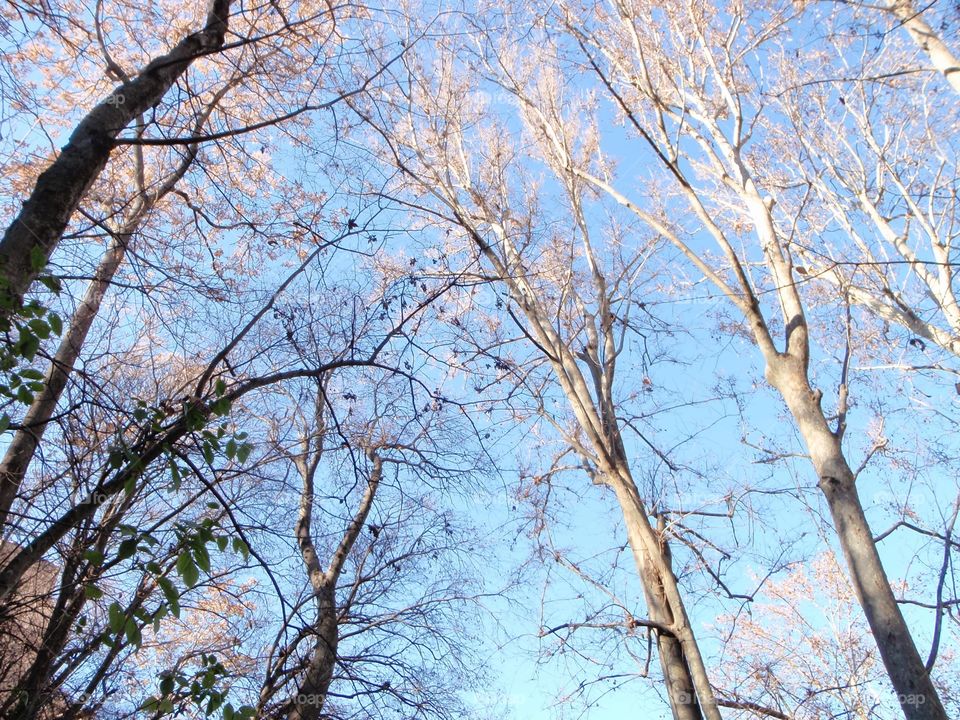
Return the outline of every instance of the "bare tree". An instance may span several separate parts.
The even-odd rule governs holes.
[[[521,312],[528,337],[549,360],[575,415],[598,480],[617,492],[652,609],[649,587],[661,583],[697,695],[708,715],[718,711],[675,587],[664,552],[653,552],[660,541],[634,488],[618,436],[616,408],[609,394],[620,343],[615,331],[622,314],[611,308],[596,253],[619,247],[619,238],[598,240],[595,217],[584,212],[582,198],[592,192],[621,208],[651,234],[671,244],[737,310],[764,363],[766,379],[783,400],[798,429],[830,512],[854,588],[907,718],[945,718],[929,665],[921,659],[883,566],[856,487],[857,469],[843,448],[850,404],[852,336],[849,303],[860,300],[849,293],[833,305],[843,332],[827,341],[843,352],[835,408],[824,408],[811,365],[821,327],[813,325],[802,277],[800,238],[807,229],[807,187],[792,185],[769,159],[788,146],[775,129],[783,117],[768,109],[767,84],[754,65],[754,56],[791,63],[790,30],[800,11],[791,4],[771,3],[755,11],[737,7],[724,12],[705,2],[662,8],[646,3],[615,2],[588,11],[563,5],[531,11],[527,26],[520,11],[513,20],[538,40],[520,48],[494,33],[484,34],[480,20],[468,21],[477,49],[470,59],[471,81],[460,76],[457,53],[435,62],[440,87],[429,86],[422,68],[413,67],[394,100],[402,108],[395,117],[381,107],[366,111],[372,125],[382,128],[396,166],[435,202],[436,213],[463,228]],[[585,250],[564,252],[565,268],[535,247],[546,195],[536,183],[509,185],[526,150],[503,126],[482,130],[481,113],[463,109],[467,86],[485,80],[516,105],[544,163],[569,203],[567,234],[579,236]],[[611,111],[629,129],[630,146],[622,138],[604,143]],[[575,341],[560,335],[568,316],[553,308],[578,304]],[[627,146],[639,160],[643,186],[620,169]],[[580,92],[581,84],[596,89],[610,104],[602,109]],[[538,283],[565,272],[570,279],[550,291]],[[593,307],[587,308],[576,283],[592,284]],[[703,248],[709,238],[719,254]],[[943,206],[952,214],[949,192]],[[775,80],[788,82],[789,69]],[[943,281],[931,276],[932,289]]]
[[[517,198],[535,197],[535,184],[517,176],[507,132],[496,125],[472,132],[483,109],[463,102],[466,80],[454,74],[454,54],[444,54],[439,61],[442,72],[433,80],[423,67],[411,62],[395,105],[360,110],[385,140],[390,158],[431,204],[429,210],[458,229],[479,262],[490,268],[509,298],[511,318],[547,364],[570,409],[572,424],[554,421],[565,442],[578,454],[591,482],[612,491],[620,508],[647,604],[649,626],[656,630],[660,663],[675,718],[720,718],[717,703],[672,564],[665,524],[645,502],[634,479],[625,446],[617,399],[616,367],[639,306],[630,284],[649,254],[649,247],[621,254],[610,252],[607,238],[592,227],[585,210],[585,184],[572,175],[562,186],[573,223],[566,234],[554,233],[534,207]]]
[[[463,708],[457,692],[470,686],[475,670],[467,660],[470,653],[463,629],[472,622],[470,578],[454,568],[460,531],[449,513],[437,511],[426,484],[455,482],[469,467],[460,468],[455,458],[465,453],[461,434],[452,432],[442,410],[433,408],[412,423],[403,419],[404,389],[391,390],[392,379],[356,376],[352,382],[330,384],[320,380],[311,388],[291,394],[298,429],[296,443],[286,449],[282,419],[271,432],[286,462],[294,464],[301,487],[291,495],[300,501],[292,531],[308,585],[307,593],[290,593],[296,601],[266,653],[264,679],[259,692],[258,713],[268,717],[313,718],[347,715],[356,710],[399,713],[411,717],[447,717]],[[461,438],[460,447],[443,453],[446,438]],[[314,518],[324,518],[323,526],[314,526]]]
[[[671,180],[673,190],[721,253],[719,262],[694,246],[684,230],[663,211],[650,211],[618,183],[609,164],[577,156],[571,149],[564,111],[556,93],[533,94],[509,75],[503,85],[519,99],[530,122],[542,138],[554,168],[597,189],[672,243],[740,312],[764,359],[766,380],[778,391],[796,422],[829,507],[854,586],[892,682],[903,701],[902,708],[908,718],[945,718],[945,712],[929,673],[916,648],[884,570],[856,489],[856,474],[842,448],[848,409],[848,376],[844,368],[835,413],[821,407],[822,392],[815,389],[810,376],[811,338],[801,287],[795,279],[791,231],[798,219],[778,216],[774,187],[748,144],[762,128],[764,102],[745,56],[757,51],[791,19],[792,7],[772,8],[768,17],[756,18],[735,12],[729,20],[705,5],[693,4],[656,16],[651,8],[620,4],[598,11],[595,26],[570,12],[560,12],[558,20],[635,138]],[[765,283],[780,308],[782,326],[768,316],[753,278],[762,266]],[[754,240],[763,265],[754,264],[738,245],[747,232]]]

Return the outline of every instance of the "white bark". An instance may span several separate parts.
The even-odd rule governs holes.
[[[960,93],[960,60],[940,38],[937,34],[922,17],[922,11],[918,11],[911,0],[901,0],[889,6],[888,11],[895,15],[913,39],[927,54],[934,69],[945,77],[956,92]]]

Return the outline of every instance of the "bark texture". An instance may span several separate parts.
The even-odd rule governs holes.
[[[79,123],[59,155],[39,177],[29,198],[0,241],[0,328],[8,326],[30,285],[39,275],[59,241],[71,217],[88,189],[106,165],[118,134],[137,117],[157,104],[196,58],[216,51],[223,46],[228,24],[230,0],[214,0],[202,30],[186,37],[168,53],[152,61],[134,78],[120,85]]]

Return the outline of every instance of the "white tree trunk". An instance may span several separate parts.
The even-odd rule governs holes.
[[[888,7],[889,11],[897,17],[913,39],[927,54],[933,67],[944,76],[956,92],[960,93],[960,61],[949,48],[923,19],[920,11],[916,10],[911,0],[903,0]]]

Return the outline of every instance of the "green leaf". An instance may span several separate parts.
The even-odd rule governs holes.
[[[47,310],[37,300],[33,300],[23,306],[20,314],[25,318],[35,317],[39,318],[46,314]]]
[[[103,590],[94,585],[88,585],[84,587],[84,594],[87,599],[96,600],[102,598],[104,594]]]
[[[108,612],[108,616],[109,626],[113,633],[118,633],[123,630],[126,622],[125,614],[120,606],[117,602],[113,602],[110,606]]]
[[[211,689],[215,685],[217,678],[215,673],[208,671],[203,675],[202,682],[201,680],[203,689]]]
[[[211,413],[216,416],[224,416],[228,414],[231,408],[231,403],[229,399],[225,398],[220,398],[210,404]]]
[[[170,614],[170,609],[168,604],[160,604],[152,616],[152,623],[154,634],[159,633],[161,620],[169,614]]]
[[[104,554],[94,549],[91,549],[84,552],[83,558],[95,566],[98,566],[102,564],[104,559]]]
[[[62,335],[63,326],[61,318],[55,313],[48,313],[47,321],[53,332],[58,336]]]
[[[34,333],[22,333],[18,345],[17,349],[20,355],[29,361],[33,360],[40,346],[40,340]]]
[[[226,456],[230,459],[233,459],[237,451],[237,442],[232,438],[228,440],[225,449]]]
[[[171,613],[178,618],[180,617],[180,607],[179,602],[180,594],[173,582],[168,577],[158,577],[157,582],[161,589],[170,608]]]
[[[226,383],[222,378],[218,378],[215,384],[215,393],[217,396],[221,396],[225,393],[226,387]]]
[[[33,401],[33,393],[25,386],[20,386],[16,393],[16,399],[23,404],[29,406]]]
[[[62,284],[59,278],[49,275],[42,275],[38,277],[38,281],[41,283],[54,293],[59,294],[62,290]]]
[[[224,706],[222,716],[223,720],[235,720],[235,712],[233,708],[232,704],[228,703]]]
[[[244,558],[244,560],[249,560],[249,548],[244,540],[239,537],[235,537],[232,542],[232,546],[235,552],[239,552]]]
[[[183,580],[187,585],[189,587],[194,587],[200,579],[200,573],[197,569],[197,566],[191,563],[184,569]]]
[[[49,339],[51,332],[50,326],[43,320],[39,319],[35,319],[28,322],[29,326],[40,339]]]
[[[189,430],[195,431],[203,428],[206,422],[206,418],[203,412],[196,407],[192,405],[187,409],[185,416],[186,424]]]
[[[131,538],[121,542],[118,551],[117,560],[121,561],[131,557],[136,553],[138,542],[137,538]]]
[[[192,543],[194,557],[198,566],[205,572],[210,573],[210,557],[205,545],[201,540],[196,542]]]
[[[174,688],[174,681],[173,677],[169,675],[166,675],[161,678],[159,685],[161,695],[168,695],[172,693]]]
[[[218,548],[220,552],[225,552],[228,544],[228,538],[222,535],[215,538],[216,543]]]
[[[191,555],[188,550],[184,550],[178,557],[176,564],[176,569],[181,576],[188,587],[193,587],[199,579],[199,573]]]
[[[0,417],[0,433],[5,432],[8,428],[10,424],[11,419],[7,413],[3,413]]]
[[[252,450],[252,446],[248,443],[244,443],[238,448],[237,453],[237,461],[242,464],[245,463],[250,454]]]
[[[30,261],[33,272],[37,273],[45,267],[47,261],[44,251],[38,246],[34,245],[31,249],[30,254]]]
[[[138,624],[131,618],[126,621],[124,628],[124,632],[128,642],[132,645],[138,648],[142,645],[142,638],[141,631]]]
[[[40,371],[34,368],[28,368],[23,370],[19,373],[21,377],[26,378],[30,380],[36,380],[41,381],[45,378],[44,374]]]

